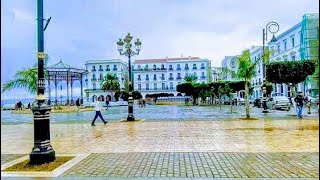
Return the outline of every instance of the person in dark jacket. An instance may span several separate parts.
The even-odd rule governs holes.
[[[294,100],[296,104],[298,113],[298,118],[302,118],[303,102],[307,102],[306,98],[302,95],[302,92],[298,92],[298,96],[296,96]]]

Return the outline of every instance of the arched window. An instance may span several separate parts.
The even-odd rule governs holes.
[[[93,90],[96,90],[96,83],[93,83]]]
[[[145,70],[148,70],[148,65],[145,65]]]
[[[185,70],[189,70],[188,64],[185,64]]]
[[[153,70],[156,70],[156,65],[154,64],[153,66]]]
[[[138,70],[141,70],[141,66],[139,64],[138,66]]]
[[[97,100],[97,96],[95,95],[93,95],[92,98],[92,102],[95,102]]]
[[[164,65],[162,63],[161,67],[162,71],[164,69]]]
[[[103,75],[101,73],[99,79],[100,80],[102,81],[103,79]]]

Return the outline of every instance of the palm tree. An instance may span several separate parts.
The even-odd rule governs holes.
[[[101,86],[104,91],[110,91],[111,93],[112,98],[113,96],[113,92],[119,90],[120,90],[120,84],[118,80],[116,75],[114,74],[107,74],[104,81],[102,81]]]
[[[237,74],[238,78],[245,81],[245,89],[246,99],[245,103],[246,111],[246,118],[250,119],[250,112],[249,101],[250,91],[249,93],[250,87],[250,83],[255,75],[255,70],[256,66],[259,61],[259,59],[252,62],[250,56],[250,51],[248,50],[244,50],[246,51],[243,51],[242,55],[241,55],[237,57],[238,63],[238,69]]]
[[[13,79],[6,82],[2,87],[2,92],[3,92],[16,88],[24,88],[30,92],[30,93],[34,94],[37,92],[37,88],[38,70],[38,65],[36,62],[32,67],[25,69],[20,70],[16,72]],[[44,62],[44,67],[46,70],[46,65],[47,67],[49,57],[47,57],[47,58]],[[47,76],[47,72],[48,71],[44,70],[44,77],[46,80]]]
[[[182,79],[186,82],[189,83],[195,83],[197,81],[198,77],[196,75],[192,74],[189,74],[187,75]]]
[[[20,70],[15,74],[13,79],[6,82],[2,87],[2,92],[10,90],[16,88],[24,88],[28,90],[29,92],[33,94],[37,92],[37,85],[38,71],[37,67],[31,67],[31,68]]]

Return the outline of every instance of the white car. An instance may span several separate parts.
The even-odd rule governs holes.
[[[291,103],[290,102],[288,98],[289,97],[283,96],[276,96],[269,98],[267,102],[267,108],[270,109],[274,109],[272,110],[279,109],[284,109],[288,111],[290,110]]]

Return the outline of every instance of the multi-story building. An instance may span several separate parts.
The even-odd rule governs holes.
[[[212,81],[215,82],[216,82],[222,79],[222,75],[221,71],[222,73],[222,68],[220,67],[212,67],[212,73],[213,77],[212,75]]]
[[[99,96],[103,96],[104,98],[108,97],[111,101],[114,101],[113,92],[106,92],[101,89],[101,84],[107,74],[112,74],[116,75],[117,79],[118,79],[120,84],[120,88],[123,89],[125,88],[125,83],[126,73],[128,72],[127,68],[127,64],[123,63],[122,60],[118,59],[111,59],[109,60],[89,60],[85,62],[87,72],[87,76],[85,80],[86,84],[86,88],[85,91],[86,95],[86,99],[84,99],[88,102],[94,102]]]
[[[237,62],[237,56],[225,56],[225,57],[222,61],[222,66],[221,70],[222,76],[222,80],[227,81],[233,81],[237,80],[237,78],[235,72],[237,72],[238,65]]]
[[[193,74],[197,76],[197,82],[211,82],[212,74],[210,61],[207,59],[202,59],[198,57],[183,57],[179,58],[174,58],[152,59],[142,59],[133,61],[134,85],[134,89],[140,92],[144,98],[146,94],[167,93],[173,93],[175,96],[179,93],[175,90],[177,85],[183,82],[184,77],[189,74]]]
[[[310,15],[303,15],[303,21],[298,23],[276,37],[277,41],[275,42],[269,42],[269,46],[272,52],[273,52],[271,56],[270,61],[298,61],[308,59],[307,55],[309,51],[305,50],[309,47],[304,45],[309,43],[311,36],[306,36],[308,29],[310,32],[312,28],[314,29],[315,33],[311,33],[316,35],[316,30],[318,32],[319,24],[319,14],[312,14],[316,17],[317,23],[317,27],[311,27],[306,27],[305,22],[305,18]],[[282,94],[286,96],[290,96],[290,88],[285,84],[276,84],[274,87],[274,93]],[[307,95],[310,94],[313,89],[318,89],[318,87],[312,87],[310,83],[302,82],[296,87],[296,91],[301,91],[306,93]],[[320,36],[318,35],[317,39]]]
[[[249,50],[250,52],[250,57],[252,61],[258,61],[255,71],[255,75],[252,80],[251,85],[254,88],[252,93],[251,98],[257,99],[262,97],[262,92],[261,88],[264,79],[262,58],[263,50],[262,46],[251,46],[253,47]]]

